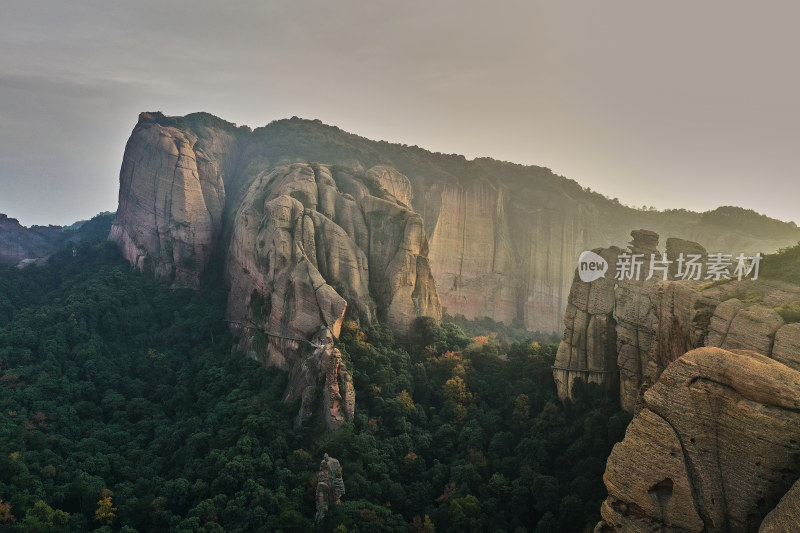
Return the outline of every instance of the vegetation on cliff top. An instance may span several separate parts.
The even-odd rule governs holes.
[[[800,286],[800,242],[797,245],[779,250],[777,253],[764,256],[760,266],[760,275],[766,278],[773,279],[795,284]]]

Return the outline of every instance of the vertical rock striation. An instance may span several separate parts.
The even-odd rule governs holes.
[[[329,457],[327,453],[325,453],[319,469],[316,493],[316,511],[315,520],[317,531],[322,531],[322,522],[327,514],[331,506],[340,503],[341,497],[345,494],[345,490],[340,463],[337,459]]]
[[[750,350],[784,361],[790,366],[797,364],[796,346],[800,345],[799,330],[794,324],[786,324],[774,309],[782,303],[800,300],[800,288],[775,281],[746,279],[714,285],[706,281],[663,280],[663,274],[657,273],[648,281],[650,253],[661,256],[657,248],[658,236],[652,232],[634,231],[628,252],[645,254],[641,279],[600,279],[586,284],[575,275],[564,320],[565,328],[554,366],[554,374],[560,398],[568,398],[575,378],[597,383],[615,391],[618,379],[620,400],[624,409],[632,413],[641,404],[644,391],[654,384],[667,366],[688,351],[702,346]],[[696,243],[672,238],[668,240],[667,259],[674,260],[680,252],[705,255],[705,250]],[[596,249],[612,266],[621,252],[620,248]]]
[[[224,178],[231,165],[229,159],[234,156],[235,138],[230,132],[212,127],[202,127],[199,135],[194,130],[161,124],[158,116],[143,112],[126,146],[120,176],[120,190],[117,217],[109,238],[118,243],[126,259],[138,269],[153,269],[157,278],[172,280],[176,286],[196,287],[218,241],[225,198]]]

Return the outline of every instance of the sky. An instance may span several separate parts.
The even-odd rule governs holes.
[[[800,71],[798,67],[800,4],[792,1],[686,0],[523,1],[379,0],[210,2],[177,0],[136,2],[0,0],[0,211],[26,224],[65,224],[116,208],[119,170],[126,141],[141,111],[159,111],[175,116],[203,110],[235,123],[257,127],[291,115],[318,120],[369,138],[420,146],[434,151],[541,165],[627,204],[706,211],[721,205],[736,205],[800,224]]]

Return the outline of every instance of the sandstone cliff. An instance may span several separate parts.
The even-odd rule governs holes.
[[[576,379],[597,383],[618,395],[624,409],[636,413],[623,441],[616,445],[607,463],[604,479],[609,495],[602,507],[601,531],[679,532],[756,531],[764,519],[763,531],[773,531],[792,520],[797,508],[795,492],[785,493],[800,476],[800,418],[800,323],[786,323],[779,312],[787,304],[800,304],[800,286],[761,278],[717,282],[644,279],[650,265],[646,260],[642,266],[642,279],[615,279],[611,276],[584,283],[576,272],[565,317],[565,330],[553,370],[560,397],[567,398]],[[659,254],[658,235],[647,230],[632,231],[630,253]],[[672,238],[667,240],[666,259],[676,259],[680,253],[706,254],[698,243]],[[594,250],[612,266],[623,251],[619,247]],[[674,277],[673,263],[667,272]]]
[[[144,113],[129,142],[121,176],[120,217],[114,238],[124,247],[131,262],[143,264],[146,256],[160,275],[184,285],[194,284],[208,259],[218,227],[219,202],[223,200],[223,234],[231,231],[231,223],[255,179],[279,167],[312,161],[362,172],[384,189],[383,198],[422,215],[429,246],[429,265],[443,305],[450,314],[463,314],[469,318],[484,316],[544,332],[561,332],[576,258],[581,251],[623,242],[632,227],[649,227],[660,233],[686,237],[713,251],[769,252],[800,241],[800,230],[792,223],[782,223],[738,208],[722,208],[702,214],[681,210],[660,212],[631,209],[540,167],[519,165],[482,158],[469,161],[461,156],[432,153],[417,147],[372,141],[315,121],[298,119],[281,120],[251,131],[203,113],[169,118],[157,113]],[[217,187],[221,178],[225,194]]]
[[[383,192],[378,182],[351,170],[296,163],[261,176],[253,182],[234,221],[226,271],[230,287],[229,314],[238,322],[254,321],[268,329],[306,338],[322,325],[331,329],[336,337],[348,304],[354,316],[367,324],[378,316],[401,336],[406,334],[416,316],[441,317],[441,309],[427,260],[427,243],[421,217]]]
[[[644,225],[727,250],[767,252],[800,240],[799,228],[733,207],[705,213],[642,211],[626,207],[541,167],[528,167],[481,158],[469,161],[460,156],[431,153],[416,147],[371,141],[312,120],[280,120],[252,131],[203,113],[171,118],[159,113],[142,113],[127,145],[120,175],[119,211],[110,234],[131,264],[182,287],[196,287],[213,260],[223,265],[231,291],[227,313],[242,338],[241,348],[252,356],[291,370],[304,359],[301,344],[328,327],[334,335],[345,312],[362,321],[384,320],[402,337],[418,315],[441,316],[442,302],[450,314],[485,317],[545,332],[561,331],[564,311],[571,320],[565,340],[571,347],[559,351],[559,362],[574,375],[574,369],[591,370],[597,381],[617,380],[615,360],[619,358],[624,404],[631,409],[642,386],[654,381],[667,361],[677,358],[680,350],[706,343],[704,294],[696,315],[674,316],[674,320],[697,321],[698,332],[655,339],[653,321],[668,318],[654,310],[657,283],[627,284],[615,290],[629,293],[620,299],[607,288],[580,296],[581,287],[573,287],[574,296],[587,302],[568,310],[574,260],[582,250],[620,242],[630,228]],[[691,298],[691,292],[663,288],[664,298]],[[307,385],[297,381],[286,397],[301,398]],[[780,334],[782,347],[795,338]],[[561,388],[568,391],[569,375]]]
[[[142,113],[125,149],[120,176],[119,202],[116,221],[108,238],[118,243],[126,259],[138,269],[152,269],[158,278],[171,280],[178,286],[197,286],[218,241],[225,198],[224,178],[231,170],[236,146],[234,134],[224,129],[212,126],[201,126],[195,129],[160,123],[158,115]]]
[[[644,394],[644,404],[630,425],[623,441],[615,446],[608,461],[604,478],[609,494],[601,509],[606,529],[618,531],[733,532],[756,531],[765,515],[775,507],[800,474],[800,372],[777,361],[751,351],[702,348],[687,353],[668,366],[656,384]],[[795,495],[791,492],[768,520],[765,531],[796,513]]]
[[[800,301],[800,287],[767,279],[732,281],[716,285],[705,281],[664,281],[656,276],[650,280],[616,280],[607,277],[588,283],[581,281],[576,272],[565,317],[565,331],[558,350],[554,371],[560,397],[567,398],[575,379],[598,383],[611,390],[618,388],[622,407],[631,412],[641,403],[643,392],[656,381],[667,366],[689,350],[702,346],[752,350],[790,365],[797,364],[800,328],[795,324],[786,324],[776,310],[782,303]],[[658,234],[634,231],[630,249],[638,254],[657,252]],[[705,253],[697,243],[669,238],[666,258],[675,259],[680,252]],[[612,266],[622,251],[619,247],[597,250]],[[641,272],[648,272],[649,262],[645,261]]]
[[[252,357],[289,370],[292,376],[286,401],[303,400],[298,421],[305,421],[318,406],[309,395],[323,384],[321,409],[326,424],[334,429],[352,418],[354,406],[352,383],[336,351],[318,349],[311,354],[304,348],[311,338],[327,331],[336,337],[346,312],[364,324],[380,319],[402,338],[419,315],[441,319],[441,307],[428,260],[428,242],[422,217],[410,207],[414,192],[407,177],[388,165],[373,165],[365,170],[357,161],[350,167],[291,162],[274,156],[255,133],[204,114],[168,118],[158,113],[142,113],[127,145],[120,175],[119,212],[109,235],[132,265],[180,287],[197,287],[213,258],[223,265],[229,292],[228,313],[232,326],[241,337],[240,348]]]

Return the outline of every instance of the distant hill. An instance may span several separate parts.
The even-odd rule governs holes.
[[[11,218],[4,214],[0,213],[0,264],[18,265],[22,262],[30,262],[44,259],[69,241],[92,240],[98,240],[106,237],[114,219],[114,213],[102,213],[97,215],[90,220],[76,222],[68,226],[22,226],[17,219]]]

